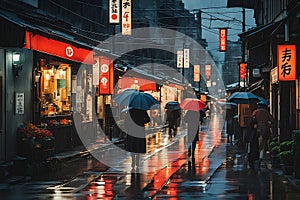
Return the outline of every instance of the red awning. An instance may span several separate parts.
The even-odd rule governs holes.
[[[121,77],[118,82],[118,86],[120,89],[131,88],[135,88],[135,86],[136,86],[140,87],[137,89],[144,91],[156,91],[156,83],[153,81],[152,81],[145,79],[134,77]]]
[[[63,42],[50,38],[45,37],[36,33],[34,33],[26,31],[26,35],[25,37],[26,43],[24,47],[29,49],[34,50],[52,55],[66,59],[76,61],[81,63],[90,64],[94,64],[95,62],[94,57],[94,53],[90,50],[82,48],[79,48],[73,45]]]

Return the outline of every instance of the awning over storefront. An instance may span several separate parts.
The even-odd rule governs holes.
[[[0,26],[1,30],[6,30],[0,32],[0,47],[19,48],[26,48],[74,61],[87,64],[95,64],[93,57],[96,52],[98,55],[111,56],[110,52],[107,50],[101,49],[90,44],[100,44],[100,41],[96,41],[93,39],[75,33],[70,30],[66,30],[66,32],[63,32],[54,28],[54,24],[52,27],[47,26],[46,27],[47,23],[43,23],[37,19],[35,19],[37,23],[34,23],[30,17],[26,16],[21,16],[21,14],[15,15],[17,14],[0,9]],[[88,43],[82,41],[84,41],[91,41]]]
[[[154,70],[156,70],[154,74],[151,73],[151,69],[150,72],[145,65],[142,70],[140,67],[136,67],[129,64],[122,64],[118,63],[114,65],[115,68],[123,72],[124,74],[122,77],[138,78],[143,79],[150,81],[151,81],[156,84],[162,85],[166,85],[171,87],[175,87],[180,90],[184,90],[186,88],[188,84],[186,83],[182,83],[177,76],[175,71],[164,71],[164,69],[160,69],[159,72],[157,68]]]
[[[263,38],[267,38],[269,40],[271,35],[274,34],[274,30],[275,31],[282,25],[283,25],[286,19],[282,19],[282,20],[264,25],[254,28],[240,34],[238,35],[244,40],[250,40],[250,39],[255,37],[256,38],[260,37],[263,41]]]
[[[118,80],[118,88],[123,89],[128,88],[132,88],[137,89],[143,91],[156,91],[156,83],[153,81],[152,81],[145,79],[133,77],[123,77]]]
[[[42,36],[41,35],[26,31],[26,37],[25,35],[26,41],[24,47],[29,49],[38,51],[44,53],[71,60],[87,64],[93,64],[95,63],[94,58],[94,53],[90,50],[82,48],[79,48],[73,45],[53,39]]]

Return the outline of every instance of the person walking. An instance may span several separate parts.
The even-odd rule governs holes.
[[[175,109],[167,109],[166,112],[166,117],[167,115],[166,122],[167,124],[168,122],[168,129],[169,137],[175,137],[177,133],[177,129],[179,125],[180,121],[180,111],[179,109],[173,110]]]
[[[136,170],[140,165],[140,154],[142,153],[146,153],[146,141],[145,124],[149,123],[150,122],[150,118],[148,115],[147,111],[138,109],[131,108],[128,112],[125,118],[125,124],[127,135],[126,133],[125,148],[128,152],[131,152],[132,162],[131,166],[133,170]]]
[[[226,119],[226,127],[227,139],[227,143],[231,143],[233,142],[234,128],[234,118],[233,118],[235,114],[234,110],[232,109],[228,109],[226,112],[225,121]]]
[[[261,161],[264,157],[266,152],[266,150],[271,133],[270,132],[270,126],[273,122],[274,124],[274,119],[267,109],[267,106],[262,102],[258,102],[257,105],[257,109],[254,110],[252,114],[252,117],[254,125],[253,126],[256,131],[257,136],[258,140],[258,144],[259,160],[258,167],[260,167]]]
[[[199,129],[200,115],[200,111],[196,111],[188,110],[184,117],[184,121],[185,123],[186,121],[188,130],[187,129],[188,141],[188,157],[190,157],[194,158],[194,154],[196,145],[198,140],[199,140]]]

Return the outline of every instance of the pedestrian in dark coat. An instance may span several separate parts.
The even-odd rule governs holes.
[[[175,137],[177,133],[177,129],[179,125],[180,121],[180,111],[179,109],[175,110],[171,109],[167,109],[166,113],[167,117],[166,121],[168,124],[168,129],[169,137]]]
[[[259,168],[260,166],[261,161],[264,157],[264,155],[268,144],[268,140],[269,140],[271,134],[270,130],[270,126],[273,122],[274,124],[274,119],[270,113],[267,109],[267,106],[261,102],[260,102],[256,105],[258,105],[257,109],[253,111],[252,116],[252,117],[254,121],[254,127],[256,130],[258,138],[259,158]]]
[[[235,112],[234,114],[234,110],[230,109],[229,108],[226,112],[226,118],[225,116],[226,122],[226,127],[227,137],[227,141],[228,143],[232,143],[232,141],[234,133],[234,119],[233,119]]]
[[[127,114],[125,118],[125,123],[126,131],[127,133],[125,142],[126,150],[131,153],[132,159],[132,168],[139,167],[140,163],[140,153],[146,153],[146,139],[145,128],[145,124],[150,122],[150,118],[145,110],[134,109],[130,109]]]
[[[188,154],[189,158],[191,155],[193,159],[194,156],[195,148],[198,140],[199,140],[198,134],[199,132],[200,113],[199,111],[194,111],[188,110],[184,117],[184,121],[187,123],[188,129],[187,133],[188,137]]]

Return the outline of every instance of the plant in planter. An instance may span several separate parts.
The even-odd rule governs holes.
[[[282,164],[282,168],[285,173],[291,175],[293,173],[294,153],[293,147],[294,145],[294,141],[285,141],[281,143],[279,149],[279,157],[280,161]]]
[[[17,132],[18,150],[18,154],[29,158],[33,158],[37,150],[41,150],[43,151],[47,149],[54,148],[54,138],[52,132],[47,129],[46,128],[45,124],[37,125],[35,125],[31,123],[25,123],[27,124],[22,124],[18,127]]]
[[[275,167],[279,167],[280,165],[279,154],[280,148],[279,144],[277,140],[273,140],[272,143],[271,141],[269,145],[270,149],[271,156],[272,166]]]
[[[288,151],[283,151],[279,153],[280,162],[285,165],[288,166],[293,166],[293,151],[291,150],[286,150]]]

